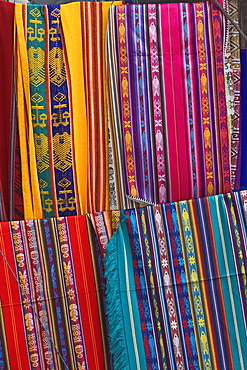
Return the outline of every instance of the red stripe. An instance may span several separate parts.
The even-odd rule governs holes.
[[[3,1],[0,1],[0,79],[1,83],[0,104],[0,128],[1,132],[0,139],[0,157],[5,159],[0,162],[0,181],[4,205],[8,217],[9,215],[9,206],[8,202],[9,198],[9,185],[10,147],[11,118],[12,102],[12,84],[13,62],[13,40],[14,18],[14,4]]]
[[[73,257],[78,295],[80,305],[83,329],[86,351],[87,360],[89,369],[101,370],[105,370],[104,355],[102,337],[96,288],[94,271],[92,261],[87,229],[86,216],[80,216],[76,217],[68,217],[67,220],[69,226]]]
[[[29,365],[23,321],[22,310],[20,303],[20,298],[18,284],[6,262],[0,254],[0,270],[1,292],[1,296],[4,320],[6,329],[6,339],[9,353],[10,369],[21,370],[25,370],[29,369]],[[12,247],[12,243],[11,234],[9,228],[9,223],[1,223],[0,228],[1,235],[0,236],[0,248],[14,273],[16,274],[15,262]]]

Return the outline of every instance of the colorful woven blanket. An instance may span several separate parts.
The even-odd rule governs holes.
[[[0,129],[1,133],[0,138],[0,221],[14,219],[23,219],[23,211],[22,188],[19,142],[18,128],[16,116],[16,106],[15,102],[16,96],[15,91],[14,68],[14,27],[15,5],[8,2],[0,1],[0,57],[1,61],[0,72],[1,89],[0,94]]]
[[[108,332],[113,368],[122,370],[147,369],[239,369],[243,370],[247,368],[247,332],[246,328],[247,310],[247,282],[246,278],[247,258],[247,236],[246,211],[247,192],[214,196],[195,200],[184,201],[144,208],[122,211],[119,227],[106,246],[106,312],[108,319]]]
[[[23,190],[25,218],[36,218],[82,214],[92,211],[109,209],[107,178],[108,169],[107,154],[105,100],[106,102],[105,85],[104,53],[103,49],[108,10],[112,3],[78,3],[63,5],[16,6],[17,40],[19,44],[19,72],[17,78],[18,113],[21,143]],[[27,112],[22,111],[26,105]],[[25,18],[26,25],[22,26]],[[18,76],[22,76],[21,82]]]
[[[61,5],[30,5],[5,3],[1,1],[0,13],[1,25],[1,61],[0,75],[2,83],[0,98],[0,123],[2,135],[0,141],[0,156],[5,158],[0,165],[0,220],[29,219],[48,217],[69,216],[100,211],[130,208],[139,203],[131,203],[126,195],[145,199],[157,203],[194,198],[228,192],[230,188],[245,189],[245,148],[239,137],[245,137],[244,120],[244,106],[240,113],[240,59],[238,35],[233,27],[224,22],[220,11],[211,3],[120,5],[111,7],[112,3],[77,2]],[[236,1],[229,3],[229,11],[237,23],[238,17]],[[107,34],[107,58],[105,58],[105,42]],[[242,74],[244,96],[244,70]]]
[[[79,216],[66,218],[20,221],[0,223],[0,279],[1,283],[0,296],[0,368],[21,370],[34,369],[61,369],[72,370],[93,369],[101,370],[105,369],[106,357],[104,353],[104,347],[98,297],[96,275],[94,271],[94,264],[90,248],[86,216]]]
[[[111,129],[112,138],[119,138],[112,143],[116,163],[115,170],[117,189],[124,199],[124,194],[157,203],[183,200],[223,193],[230,191],[230,170],[228,124],[224,77],[223,50],[223,36],[222,17],[219,9],[210,2],[190,4],[154,4],[115,6],[109,10],[108,47],[108,61],[112,95],[111,108],[114,113]]]
[[[11,87],[13,77],[16,89],[16,101],[21,161],[21,185],[24,207],[24,219],[30,219],[47,217],[70,216],[109,209],[108,150],[108,125],[106,111],[106,85],[105,56],[104,50],[108,11],[112,3],[77,2],[64,5],[27,5],[17,4],[7,8],[14,18],[14,25],[9,21],[8,31],[16,43],[9,46],[2,65],[9,64],[9,73],[4,80]],[[11,142],[13,151],[15,148],[14,125],[9,123],[6,142]],[[10,181],[13,188],[13,180],[7,177],[2,184],[3,189],[0,193],[9,207],[6,186]],[[1,219],[16,219],[16,215],[8,211]],[[13,55],[16,73],[12,76],[11,68]],[[12,97],[7,89],[7,102],[11,107]],[[4,17],[8,12],[2,7],[0,16]],[[0,176],[4,178],[4,169],[0,168]],[[11,155],[8,150],[8,161]],[[6,143],[1,149],[5,150]]]

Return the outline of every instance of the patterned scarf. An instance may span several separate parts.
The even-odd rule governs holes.
[[[228,127],[224,77],[223,54],[222,21],[220,12],[211,2],[191,4],[161,4],[117,6],[110,9],[108,35],[108,57],[111,97],[111,109],[114,114],[110,127],[115,164],[115,185],[119,199],[123,199],[121,206],[125,206],[125,194],[157,203],[182,200],[222,193],[230,191],[230,173]]]
[[[246,353],[247,347],[246,325],[247,311],[247,282],[246,278],[247,256],[246,192],[241,192],[167,204],[144,208],[122,211],[119,227],[106,246],[106,256],[105,260],[107,285],[106,290],[106,312],[108,319],[108,332],[113,369],[185,369],[245,369],[247,365]]]
[[[101,321],[100,317],[97,284],[93,259],[91,254],[86,216],[64,218],[8,222],[0,223],[0,271],[1,287],[0,354],[1,368],[8,369],[80,369],[94,369],[101,370],[105,369],[105,361]]]

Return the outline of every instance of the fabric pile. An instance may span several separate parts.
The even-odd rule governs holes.
[[[247,65],[246,48],[239,36],[238,25],[242,27],[238,0],[193,2],[142,0],[137,4],[131,0],[108,2],[81,2],[34,4],[44,0],[32,0],[32,4],[11,3],[0,0],[0,281],[0,369],[101,370],[199,370],[247,370],[247,208],[246,95]]]
[[[2,164],[0,173],[1,187],[1,221],[77,215],[133,207],[132,197],[155,203],[185,200],[228,192],[232,189],[244,189],[243,170],[246,156],[240,144],[240,55],[235,34],[225,27],[220,10],[212,2],[163,4],[121,5],[87,2],[49,5],[13,4],[1,2],[1,17],[8,19],[8,26],[2,21],[2,76],[4,91],[2,95],[1,122],[4,134],[1,139],[2,156],[5,152],[8,165]]]
[[[2,186],[1,192],[3,220],[26,219],[84,214],[88,212],[109,210],[108,179],[108,165],[106,99],[106,87],[104,45],[108,10],[112,3],[72,3],[61,6],[57,5],[29,5],[2,3],[2,17],[9,16],[8,35],[4,31],[3,49],[9,52],[3,57],[8,73],[3,79],[7,86],[6,95],[2,95],[8,115],[3,111],[1,122],[6,132],[3,148],[9,160],[16,154],[16,161],[19,165],[17,169],[13,166],[10,170],[3,165],[1,180]],[[16,210],[20,208],[20,202],[23,206],[23,212]],[[14,57],[14,66],[11,68]]]

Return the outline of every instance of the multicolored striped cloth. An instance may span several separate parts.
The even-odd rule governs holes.
[[[6,220],[64,216],[128,208],[139,205],[128,200],[125,194],[159,203],[175,200],[186,199],[227,192],[231,187],[246,188],[240,180],[245,177],[244,154],[238,169],[239,155],[244,149],[239,147],[241,119],[239,98],[240,82],[238,36],[231,26],[223,26],[222,16],[212,3],[129,5],[110,8],[112,3],[79,2],[62,5],[32,5],[1,3],[0,18],[8,21],[1,22],[2,67],[0,72],[2,82],[0,120],[2,129],[1,150],[6,159],[0,167],[0,220]],[[238,17],[236,3],[231,2],[228,8],[236,21]],[[109,8],[107,59],[105,60],[105,42],[108,12]]]
[[[240,84],[241,106],[241,126],[240,130],[241,144],[239,152],[240,178],[239,183],[240,189],[244,189],[247,185],[247,172],[246,174],[247,166],[246,160],[247,156],[247,152],[245,143],[247,138],[247,131],[246,127],[247,121],[247,108],[245,103],[247,98],[247,90],[246,86],[247,82],[247,51],[245,48],[241,50],[240,54],[241,64],[241,80]]]
[[[121,220],[117,231],[106,246],[105,275],[107,280],[106,291],[106,312],[108,319],[108,332],[112,362],[112,369],[120,370],[149,369],[234,369],[243,370],[247,368],[247,329],[246,325],[247,313],[247,226],[246,219],[247,191],[240,193],[227,194],[136,209],[121,211]]]
[[[90,247],[86,215],[66,218],[5,222],[0,224],[0,345],[0,368],[12,370],[43,369],[53,369],[102,370],[106,368],[107,358],[105,354],[99,305],[98,288],[94,266],[93,256]]]
[[[14,27],[15,5],[4,1],[0,1],[0,60],[1,58],[0,73],[1,88],[0,93],[0,129],[1,133],[0,138],[0,221],[15,219],[23,219],[22,180],[21,182],[19,139],[16,114],[14,68]]]
[[[224,21],[218,9],[212,2],[130,5],[94,2],[77,2],[64,5],[29,5],[4,3],[0,0],[0,131],[0,220],[16,220],[0,224],[0,369],[132,370],[185,369],[246,369],[247,331],[247,191],[227,194],[231,187],[246,188],[247,176],[244,145],[246,112],[244,101],[246,93],[246,52],[242,52],[242,70],[240,75],[239,35]],[[127,209],[130,205],[138,206],[140,198],[159,204],[145,208]],[[229,13],[238,21],[237,1],[229,3]],[[107,36],[107,59],[104,49]],[[89,217],[96,233],[92,233]],[[240,89],[243,96],[240,109]],[[89,216],[75,216],[89,212]]]
[[[108,150],[108,134],[106,108],[106,78],[104,49],[108,11],[112,3],[75,2],[63,5],[27,5],[18,4],[14,6],[16,34],[16,48],[15,64],[17,72],[15,76],[17,100],[17,112],[20,143],[22,185],[24,208],[24,218],[29,219],[47,217],[70,216],[109,209]]]
[[[246,334],[247,256],[247,191],[136,209],[91,214],[100,242],[92,249],[92,235],[86,216],[76,216],[65,218],[6,222],[0,223],[0,277],[1,281],[0,330],[0,364],[3,369],[55,369],[159,369],[163,368],[186,369],[245,369]],[[106,307],[105,316],[101,315],[101,303]],[[107,329],[108,338],[104,339],[104,324]]]
[[[240,88],[241,74],[240,51],[240,36],[238,30],[227,20],[224,21],[226,22],[225,29],[225,38],[223,54],[224,55],[225,71],[226,94],[228,117],[228,122],[230,135],[231,161],[231,184],[233,189],[240,189],[240,168],[239,164],[240,138]],[[239,25],[239,4],[237,0],[226,1],[228,13],[236,24]]]
[[[108,64],[111,97],[110,108],[113,113],[110,127],[115,165],[114,169],[115,185],[122,207],[126,204],[125,194],[156,203],[161,203],[188,199],[223,193],[230,191],[230,173],[228,125],[224,77],[222,16],[218,8],[211,2],[190,4],[154,4],[115,6],[110,8],[107,40]]]
[[[14,6],[12,3],[9,7],[5,2],[0,2],[0,58],[2,61],[0,69],[1,93],[0,91],[0,128],[1,132],[0,141],[0,157],[2,158],[7,152],[6,161],[0,161],[0,211],[0,220],[4,220],[4,213],[9,215],[9,204],[5,204],[7,199],[10,197],[9,180],[10,155],[9,154],[10,147],[11,118],[12,96],[12,88],[13,80],[12,76],[13,72],[12,70],[13,66],[13,36],[14,14]],[[4,26],[4,13],[8,16],[9,22]]]

